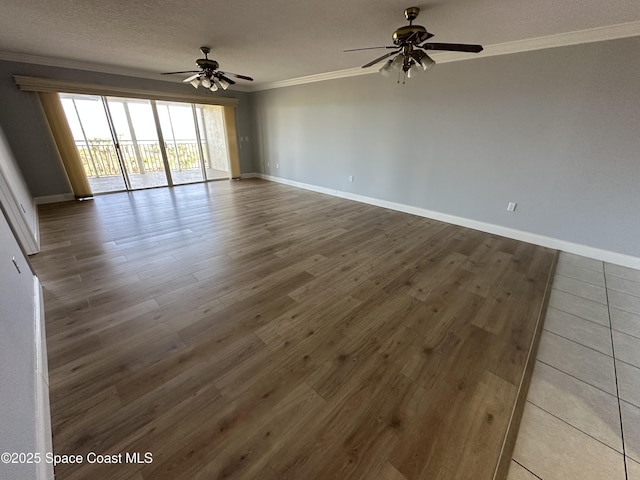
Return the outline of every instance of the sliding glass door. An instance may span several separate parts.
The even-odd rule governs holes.
[[[223,107],[172,102],[165,102],[126,98],[60,94],[61,101],[88,179],[94,193],[98,193],[192,183],[229,177],[229,156],[224,121]]]
[[[107,97],[108,111],[112,119],[120,152],[130,184],[130,189],[139,189],[152,187],[167,186],[169,182],[159,144],[152,107],[149,100],[122,99]]]
[[[95,193],[104,192],[127,190],[121,162],[119,158],[109,121],[104,108],[102,97],[83,95],[61,96],[61,101],[85,171],[92,189]]]
[[[181,184],[205,181],[202,146],[196,124],[195,107],[190,104],[167,102],[157,102],[157,109],[172,179],[174,184]]]

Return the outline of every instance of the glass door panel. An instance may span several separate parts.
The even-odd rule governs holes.
[[[217,106],[86,95],[61,94],[60,98],[89,182],[95,193],[128,190],[200,182],[213,179],[229,178],[229,150],[227,144],[224,111],[223,107]]]
[[[168,182],[161,153],[152,107],[148,100],[114,98],[108,97],[107,102],[117,137],[123,162],[127,171],[131,189],[138,189],[162,186],[167,186]]]
[[[196,105],[196,109],[199,129],[205,166],[206,178],[209,180],[214,179],[229,178],[229,161],[224,122],[223,107],[219,106],[203,105]]]
[[[100,193],[126,190],[126,185],[101,97],[85,95],[75,95],[61,94],[60,98],[64,110],[90,185],[94,193]]]
[[[156,102],[157,110],[172,180],[174,185],[204,181],[202,158],[194,118],[192,104],[165,102]]]

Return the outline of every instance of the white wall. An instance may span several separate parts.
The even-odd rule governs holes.
[[[640,37],[441,64],[402,85],[380,75],[367,75],[253,93],[257,141],[255,148],[256,170],[273,176],[337,191],[431,211],[484,224],[586,247],[588,252],[613,253],[613,257],[640,261],[640,80]],[[519,203],[515,213],[505,211],[510,200]]]
[[[8,219],[24,249],[29,255],[39,251],[39,241],[37,212],[34,200],[29,191],[7,142],[2,130],[0,128],[0,204],[6,213]]]
[[[0,453],[38,452],[44,457],[44,453],[51,450],[51,437],[48,401],[48,378],[46,367],[46,348],[44,342],[43,319],[41,315],[40,289],[38,280],[33,274],[2,212],[0,212],[0,440]],[[0,464],[0,479],[19,479],[52,478],[53,470],[51,464],[39,463],[7,463],[3,460]]]

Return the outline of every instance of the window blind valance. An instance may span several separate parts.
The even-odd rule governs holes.
[[[56,93],[70,93],[107,96],[140,98],[152,100],[159,100],[236,107],[239,101],[235,98],[210,95],[197,95],[186,93],[171,93],[159,91],[102,85],[96,84],[75,82],[53,79],[15,75],[14,80],[20,90],[26,91]]]

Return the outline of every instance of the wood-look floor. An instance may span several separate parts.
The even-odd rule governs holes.
[[[57,454],[152,452],[153,463],[59,465],[56,479],[366,479],[492,479],[496,469],[555,254],[552,250],[464,228],[259,180],[245,180],[106,195],[93,200],[40,207],[42,252],[31,259],[44,287],[54,449]]]

